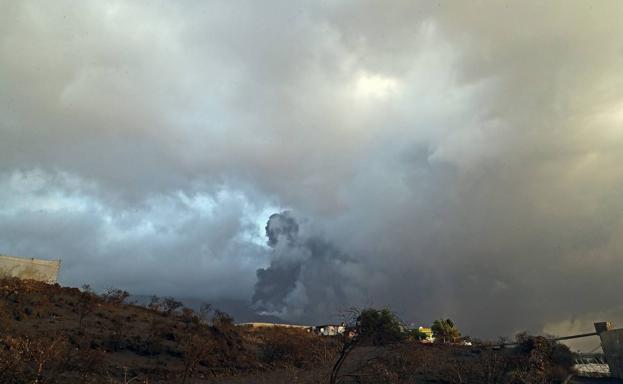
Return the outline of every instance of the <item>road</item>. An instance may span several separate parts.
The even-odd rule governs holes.
[[[623,384],[622,380],[611,378],[600,378],[582,377],[574,376],[564,382],[567,384]]]

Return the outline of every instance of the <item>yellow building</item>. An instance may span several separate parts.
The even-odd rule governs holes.
[[[418,331],[426,335],[426,339],[424,340],[432,342],[434,341],[433,332],[431,328],[419,326]]]

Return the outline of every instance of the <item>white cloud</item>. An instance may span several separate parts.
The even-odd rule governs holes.
[[[354,93],[356,97],[367,98],[376,98],[383,99],[391,96],[399,91],[399,82],[395,79],[376,74],[370,74],[363,72],[356,76],[356,79],[354,89]]]

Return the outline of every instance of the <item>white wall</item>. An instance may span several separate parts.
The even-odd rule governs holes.
[[[0,276],[18,277],[24,279],[31,279],[51,283],[55,283],[57,282],[60,265],[60,260],[53,261],[29,258],[20,258],[0,255]]]

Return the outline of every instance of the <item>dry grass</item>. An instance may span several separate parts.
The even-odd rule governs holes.
[[[559,349],[559,345],[540,337],[531,338],[517,348],[502,350],[493,350],[489,348],[460,346],[456,345],[425,345],[414,342],[404,342],[387,348],[375,358],[371,359],[355,372],[350,372],[350,377],[356,377],[358,383],[394,383],[399,384],[422,383],[443,383],[460,384],[464,383],[485,384],[516,384],[561,383],[570,372],[572,363],[566,358],[572,354],[564,347]],[[347,377],[342,383],[349,382]]]
[[[228,317],[220,313],[209,323],[188,309],[180,310],[155,306],[151,309],[123,303],[124,292],[110,291],[104,298],[89,292],[31,281],[5,279],[0,281],[0,383],[161,383],[183,383],[200,382],[220,377],[260,375],[275,371],[302,371],[333,358],[332,352],[337,349],[335,340],[315,337],[301,330],[267,329],[253,330],[234,326]]]
[[[0,383],[13,384],[75,383],[112,384],[129,383],[144,384],[167,383],[250,383],[283,384],[327,383],[334,363],[343,344],[339,338],[319,337],[298,329],[268,328],[254,329],[234,326],[229,318],[221,313],[206,323],[205,313],[199,315],[187,309],[176,309],[173,302],[148,308],[123,303],[126,293],[112,289],[103,298],[89,292],[31,281],[0,279]],[[518,348],[499,351],[484,348],[447,345],[424,345],[409,340],[386,346],[357,346],[345,362],[338,381],[343,384],[352,383],[425,383],[530,384],[559,382],[569,371],[571,362],[568,350],[544,338],[531,338],[523,335]]]

